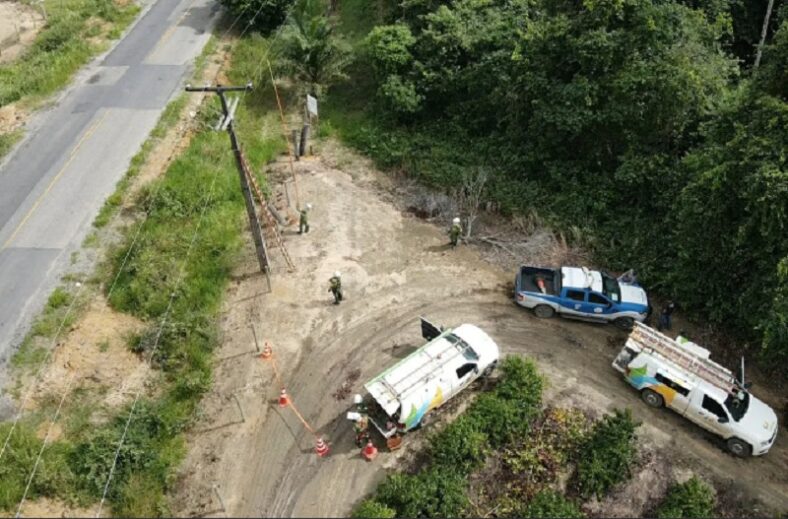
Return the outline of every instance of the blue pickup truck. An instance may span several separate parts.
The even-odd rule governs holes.
[[[533,310],[536,316],[542,318],[550,318],[557,314],[574,319],[596,322],[611,322],[621,329],[627,330],[631,329],[635,321],[644,321],[650,313],[650,309],[645,291],[635,282],[613,277],[603,272],[593,271],[583,267],[563,267],[556,269],[522,266],[517,274],[515,282],[515,302],[519,305]]]

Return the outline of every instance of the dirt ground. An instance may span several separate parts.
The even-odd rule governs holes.
[[[418,432],[406,437],[404,447],[395,454],[383,453],[371,464],[362,459],[353,443],[351,423],[345,418],[353,392],[361,392],[362,384],[421,344],[419,315],[445,326],[473,322],[491,334],[505,353],[531,356],[550,380],[545,400],[554,405],[582,408],[597,416],[618,407],[630,407],[642,425],[639,430],[643,455],[631,484],[603,502],[589,504],[588,511],[595,515],[623,516],[646,513],[655,498],[650,494],[633,500],[632,493],[655,492],[683,474],[696,473],[714,482],[755,516],[769,510],[788,511],[788,437],[783,430],[771,452],[764,457],[744,460],[733,458],[700,429],[668,411],[650,410],[610,365],[626,335],[610,327],[563,320],[540,320],[511,301],[512,270],[498,267],[500,248],[462,246],[451,251],[443,228],[417,218],[398,202],[400,185],[372,169],[366,161],[329,142],[318,157],[296,163],[301,201],[313,203],[310,233],[299,236],[292,227],[285,231],[285,244],[298,269],[288,274],[277,248],[271,252],[276,264],[270,293],[264,277],[258,274],[251,244],[229,288],[221,322],[223,342],[216,361],[213,390],[202,403],[201,418],[189,438],[189,450],[172,497],[172,511],[179,516],[332,517],[348,515],[353,506],[420,444],[426,434]],[[331,445],[330,456],[319,459],[313,451],[315,440],[289,408],[282,409],[275,403],[279,390],[270,363],[255,358],[254,328],[260,340],[271,341],[286,388],[304,417]],[[327,281],[336,270],[341,271],[346,299],[339,307],[332,304]],[[756,382],[755,393],[773,403],[781,400]],[[276,178],[286,178],[286,158],[272,166]],[[571,257],[571,251],[565,248],[548,254]]]
[[[25,48],[31,44],[39,30],[45,23],[43,13],[38,9],[20,2],[0,1],[0,63],[7,63],[18,57]]]

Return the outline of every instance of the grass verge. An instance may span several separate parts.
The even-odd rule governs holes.
[[[194,136],[186,150],[171,163],[163,177],[140,189],[134,196],[137,216],[148,213],[127,261],[123,262],[138,227],[135,223],[123,229],[121,242],[112,247],[96,277],[105,287],[118,275],[118,281],[108,301],[117,310],[138,316],[148,324],[148,330],[130,343],[160,371],[155,393],[143,396],[137,404],[109,487],[108,498],[115,516],[170,516],[165,492],[172,483],[176,467],[186,451],[183,431],[191,424],[198,401],[211,385],[211,352],[217,344],[217,319],[224,290],[243,243],[244,208],[228,138],[223,132],[201,131]],[[44,477],[40,468],[28,499],[44,496],[84,505],[100,499],[131,409],[129,405],[87,429],[78,425],[90,422],[85,410],[75,405],[74,416],[66,412],[60,419],[66,426],[63,435],[45,450],[45,456],[53,456],[52,473]],[[0,509],[10,510],[18,501],[33,464],[28,454],[40,448],[35,426],[42,418],[30,415],[19,424],[3,464],[0,476]],[[238,133],[253,171],[285,149],[283,141],[277,137],[264,138],[258,130],[266,116],[248,95],[237,111]],[[67,291],[56,290],[40,320],[54,321],[70,301]],[[228,74],[233,78],[260,56],[248,51],[237,55]],[[128,191],[128,180],[117,187],[117,201],[110,201],[100,224],[104,226]],[[207,128],[216,114],[216,99],[208,98],[199,122]],[[133,178],[150,151],[144,146],[126,178]],[[163,115],[159,125],[171,124],[179,111],[177,103]],[[20,355],[19,362],[31,362],[32,350]],[[40,332],[52,333],[48,323]],[[154,132],[153,138],[162,137],[163,132]],[[0,434],[11,425],[1,425]],[[48,481],[59,482],[55,485],[44,485]],[[250,45],[244,39],[238,45]]]
[[[35,102],[61,88],[68,83],[76,71],[93,56],[106,49],[107,41],[118,38],[140,10],[135,3],[120,4],[112,0],[44,0],[49,21],[33,43],[20,58],[11,63],[0,66],[0,106],[18,101]]]
[[[6,155],[21,138],[24,132],[20,129],[18,129],[7,133],[0,133],[0,161]]]

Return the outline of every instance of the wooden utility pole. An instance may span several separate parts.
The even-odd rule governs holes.
[[[186,86],[186,92],[212,92],[217,94],[220,99],[224,117],[220,127],[227,130],[237,165],[241,187],[244,198],[251,231],[261,272],[269,275],[269,264],[266,246],[247,177],[247,169],[233,126],[234,111],[237,103],[230,109],[225,96],[225,92],[244,92],[252,89],[252,84],[250,83],[245,86],[224,86],[218,85],[214,87],[207,86],[199,87]],[[261,210],[265,211],[264,206]]]

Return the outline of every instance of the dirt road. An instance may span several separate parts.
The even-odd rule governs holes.
[[[298,268],[293,274],[278,268],[269,294],[264,279],[256,274],[251,248],[228,294],[223,321],[223,343],[215,371],[215,387],[204,403],[202,417],[189,439],[190,447],[173,499],[173,512],[181,516],[208,515],[222,509],[214,485],[232,516],[344,516],[398,461],[391,453],[383,453],[372,463],[364,462],[353,443],[351,425],[344,416],[352,401],[331,396],[356,369],[362,372],[352,391],[422,343],[418,322],[420,314],[448,327],[470,321],[488,331],[505,352],[534,357],[550,381],[548,401],[582,407],[601,414],[616,407],[630,407],[641,422],[641,440],[670,458],[672,464],[701,473],[719,483],[732,484],[745,499],[756,499],[769,509],[788,511],[788,436],[783,431],[771,453],[760,459],[737,460],[725,453],[700,430],[668,412],[648,409],[610,366],[623,336],[612,328],[562,320],[541,321],[511,302],[509,290],[512,274],[490,264],[475,249],[465,246],[450,251],[443,230],[405,214],[391,203],[390,180],[333,151],[323,158],[298,163],[301,200],[314,204],[309,235],[286,234],[287,247]],[[271,341],[287,388],[304,417],[332,444],[330,456],[322,459],[313,454],[314,440],[290,409],[280,409],[275,402],[278,390],[270,365],[253,357],[252,323],[262,339]],[[338,306],[332,305],[327,280],[335,270],[341,271],[347,300]],[[417,433],[406,438],[404,453],[425,435]],[[244,422],[231,395],[235,394],[242,407]]]

